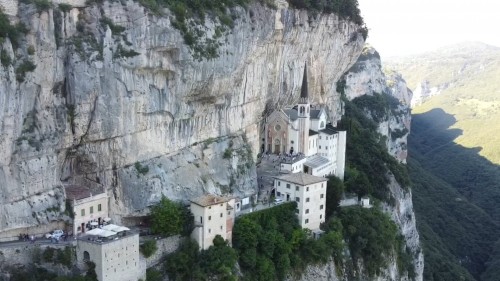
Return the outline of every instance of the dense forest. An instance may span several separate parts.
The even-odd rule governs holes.
[[[409,140],[410,159],[409,166],[410,177],[413,183],[413,199],[417,220],[417,227],[421,236],[425,257],[424,280],[437,281],[450,280],[471,280],[494,281],[500,276],[500,257],[497,241],[500,236],[500,227],[498,219],[500,212],[500,167],[479,155],[480,148],[467,148],[455,143],[455,139],[462,134],[461,130],[450,128],[455,124],[456,118],[440,109],[435,109],[428,112],[414,115],[412,122],[412,130]]]

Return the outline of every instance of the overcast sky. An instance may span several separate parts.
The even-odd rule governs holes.
[[[368,42],[379,51],[382,57],[398,56],[419,53],[435,49],[439,47],[465,41],[479,41],[500,47],[500,0],[358,0],[362,15],[369,29]]]

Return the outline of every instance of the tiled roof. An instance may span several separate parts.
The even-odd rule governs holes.
[[[90,197],[91,196],[91,192],[89,188],[87,187],[76,185],[68,185],[64,186],[66,194],[66,198],[69,200],[78,200]]]
[[[313,136],[318,134],[318,132],[311,130],[309,130],[309,136]]]
[[[276,179],[301,185],[303,186],[326,181],[328,180],[326,178],[314,176],[304,173],[300,172],[302,173],[295,173],[284,175],[283,176],[275,177]]]
[[[286,109],[284,110],[283,110],[288,117],[289,117],[291,121],[294,121],[298,119],[298,113],[296,109]]]
[[[329,135],[333,135],[338,133],[338,132],[331,124],[327,124],[325,127],[325,129],[319,131],[322,133],[328,134]]]
[[[204,195],[194,199],[190,200],[191,202],[203,207],[205,207],[222,203],[228,202],[230,199],[225,197],[221,197],[216,195],[210,194],[206,195]]]

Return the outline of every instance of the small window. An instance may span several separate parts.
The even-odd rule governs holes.
[[[310,197],[306,198],[306,202],[310,202],[310,198],[308,198]]]
[[[309,187],[306,187],[306,191],[309,191]]]
[[[85,216],[85,209],[81,209],[81,216]]]
[[[321,211],[324,207],[324,205],[320,205],[320,209]]]
[[[223,230],[223,226],[221,224],[220,229]]]
[[[300,198],[299,197],[295,197],[295,201],[298,202],[300,202]]]
[[[208,229],[208,233],[211,233],[211,229]]]
[[[278,181],[278,185],[279,187],[281,182],[279,181]]]
[[[319,149],[321,149],[321,146],[319,146]]]
[[[305,214],[309,214],[309,209],[306,209]]]
[[[208,220],[211,220],[211,216],[210,217],[209,215]]]
[[[290,189],[290,184],[287,184],[286,187],[288,189]]]
[[[280,197],[281,195],[281,193],[279,192],[277,192],[277,196]]]
[[[322,215],[320,215],[320,219],[322,219]]]
[[[93,206],[90,207],[90,212],[88,213],[93,214],[93,209],[94,211]]]
[[[223,205],[224,204],[220,204],[221,208]]]
[[[298,191],[299,191],[299,186],[296,186],[295,190]]]
[[[320,137],[319,135],[319,139],[322,139],[321,135]]]
[[[223,213],[220,213],[220,217],[222,218],[223,217]]]
[[[324,187],[324,183],[321,183],[321,187],[323,188]]]
[[[307,218],[305,221],[305,224],[308,224],[309,220]]]
[[[321,193],[320,198],[324,198],[324,194],[322,194]]]
[[[98,204],[98,212],[102,211],[102,205],[100,204]]]
[[[211,206],[209,206],[208,209],[211,209]]]

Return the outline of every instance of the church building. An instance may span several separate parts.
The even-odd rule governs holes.
[[[299,102],[292,108],[274,111],[266,118],[265,123],[264,143],[263,146],[266,153],[280,154],[285,156],[280,165],[281,171],[285,172],[296,173],[303,172],[311,175],[325,177],[325,176],[334,175],[341,179],[344,179],[345,161],[346,137],[346,132],[336,130],[332,125],[327,123],[327,113],[324,107],[320,105],[313,107],[309,102],[307,75],[307,68],[305,65],[303,80]]]

